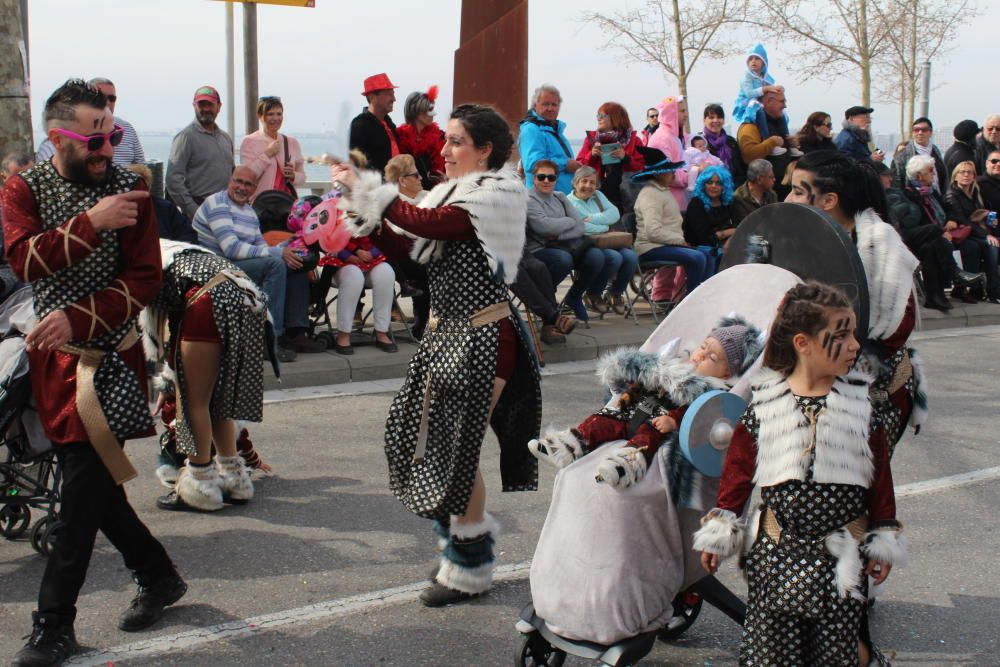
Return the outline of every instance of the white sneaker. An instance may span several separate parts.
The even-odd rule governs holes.
[[[780,156],[785,154],[789,151],[786,148],[779,146],[773,149],[770,154],[772,156]]]
[[[533,439],[528,442],[529,451],[537,458],[552,465],[557,468],[565,467],[585,454],[583,444],[570,428],[564,431],[548,431],[545,436],[539,439]]]

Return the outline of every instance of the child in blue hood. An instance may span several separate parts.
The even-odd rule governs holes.
[[[755,123],[760,131],[762,140],[779,133],[786,142],[789,134],[787,116],[784,115],[779,124],[778,133],[768,126],[761,102],[763,95],[769,92],[784,93],[784,87],[776,84],[773,78],[768,72],[768,57],[764,46],[759,43],[748,52],[746,62],[746,71],[741,78],[739,92],[735,102],[732,115],[737,123]],[[789,151],[783,147],[777,147],[772,151],[772,155],[782,155]],[[802,155],[799,151],[793,148],[792,155]]]

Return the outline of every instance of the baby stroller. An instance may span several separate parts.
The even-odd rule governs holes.
[[[6,539],[17,539],[29,531],[32,548],[47,557],[57,525],[57,512],[59,503],[60,473],[51,442],[45,437],[39,418],[32,404],[27,355],[22,332],[33,327],[34,317],[31,307],[31,288],[23,287],[8,298],[0,307],[0,328],[4,336],[0,343],[0,443],[4,450],[0,467],[0,532]],[[32,525],[32,508],[43,513]]]
[[[620,492],[592,483],[602,456],[600,449],[570,464],[557,474],[552,503],[533,559],[531,576],[532,602],[524,608],[516,628],[523,634],[516,665],[561,665],[567,654],[601,661],[605,665],[634,665],[652,649],[656,641],[676,638],[693,624],[705,600],[739,623],[743,622],[745,605],[712,576],[707,578],[691,545],[702,515],[713,506],[719,480],[697,474],[694,492],[677,500],[667,460],[672,447],[666,443],[640,483]],[[834,221],[813,209],[792,204],[778,204],[749,215],[727,249],[722,272],[700,286],[668,315],[641,348],[652,352],[677,339],[683,350],[701,341],[722,315],[735,311],[766,332],[784,293],[803,279],[813,278],[843,286],[855,299],[860,322],[867,322],[867,285],[854,244]],[[748,399],[751,369],[729,391]],[[603,445],[614,448],[623,441]],[[819,244],[821,253],[808,246]]]

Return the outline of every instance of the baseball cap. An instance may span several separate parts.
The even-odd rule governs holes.
[[[221,104],[221,98],[217,90],[210,86],[200,86],[195,92],[193,101],[196,103],[203,100],[216,102]]]
[[[854,116],[872,113],[875,109],[861,106],[852,106],[846,110],[845,115],[845,119],[848,119]]]

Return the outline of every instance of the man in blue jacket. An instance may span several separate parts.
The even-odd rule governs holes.
[[[535,163],[539,160],[544,159],[554,162],[559,168],[559,174],[555,189],[567,194],[572,191],[572,175],[580,167],[580,163],[573,159],[573,153],[569,143],[564,135],[565,123],[558,119],[562,99],[558,89],[549,84],[544,84],[535,89],[532,101],[532,108],[520,122],[519,150],[527,188],[532,186],[533,178],[531,173]]]
[[[853,106],[846,110],[843,128],[834,140],[837,147],[841,152],[854,158],[859,161],[884,162],[884,154],[878,147],[873,151],[869,149],[871,120],[873,109],[861,106]]]

